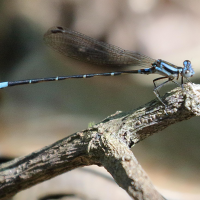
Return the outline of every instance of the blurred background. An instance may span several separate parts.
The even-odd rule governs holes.
[[[102,72],[115,70],[107,67],[97,66],[79,62],[69,58],[63,57],[46,46],[43,41],[43,35],[51,26],[64,26],[85,34],[96,39],[110,43],[127,50],[139,52],[153,58],[165,60],[182,67],[183,61],[187,59],[191,61],[196,74],[191,81],[199,84],[200,66],[200,1],[196,0],[112,0],[36,0],[32,1],[20,0],[0,0],[0,81],[12,81],[33,78]],[[90,79],[79,79],[20,86],[7,88],[0,91],[0,154],[2,160],[26,155],[82,129],[87,128],[90,122],[96,123],[119,110],[126,111],[136,108],[154,99],[152,80],[158,76],[129,75],[118,77],[102,77]],[[163,195],[169,199],[200,199],[200,175],[199,120],[198,117],[173,125],[139,143],[132,149],[139,162],[150,177],[153,183]],[[93,166],[75,170],[50,180],[17,194],[13,199],[52,199],[58,197],[68,199],[131,199],[122,189],[118,187],[109,175],[103,168]],[[161,94],[177,86],[170,84],[161,89]]]

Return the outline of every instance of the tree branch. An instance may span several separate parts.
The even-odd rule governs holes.
[[[130,196],[136,199],[164,199],[155,189],[150,180],[137,161],[130,149],[132,146],[149,136],[177,122],[191,118],[191,117],[200,115],[200,86],[189,83],[183,89],[177,88],[166,94],[162,99],[167,104],[166,108],[156,99],[137,109],[127,112],[118,112],[92,127],[81,132],[78,132],[53,144],[31,154],[27,156],[15,159],[9,162],[2,164],[0,168],[0,199],[6,199],[20,191],[39,183],[76,168],[95,164],[101,166],[102,164],[113,177],[120,187],[126,190]]]

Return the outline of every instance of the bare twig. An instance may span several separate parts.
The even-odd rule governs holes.
[[[0,168],[0,199],[6,199],[20,191],[58,175],[76,168],[95,164],[100,166],[103,165],[111,174],[120,187],[126,190],[130,196],[136,199],[163,199],[163,197],[157,192],[146,174],[138,163],[131,150],[130,147],[151,135],[162,130],[168,126],[177,122],[191,118],[191,117],[200,115],[200,86],[188,83],[183,90],[181,88],[177,88],[165,95],[162,100],[168,104],[166,109],[159,101],[154,100],[139,108],[128,112],[118,112],[99,123],[88,129],[74,134],[27,156],[15,159],[7,163],[3,164]]]

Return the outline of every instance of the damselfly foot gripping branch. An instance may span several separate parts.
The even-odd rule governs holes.
[[[160,59],[156,60],[141,54],[121,49],[121,48],[102,42],[98,41],[83,34],[71,30],[67,28],[59,27],[54,27],[45,32],[44,39],[45,43],[51,47],[55,50],[66,56],[79,60],[95,64],[104,65],[115,67],[135,66],[144,67],[148,67],[148,68],[136,70],[119,71],[102,73],[84,74],[80,75],[62,76],[43,78],[25,80],[5,82],[0,82],[0,89],[2,88],[19,85],[26,84],[30,84],[49,81],[55,81],[74,78],[89,78],[97,76],[113,76],[125,74],[158,74],[162,76],[153,80],[154,88],[154,93],[161,103],[165,106],[164,102],[161,99],[157,89],[159,89],[168,82],[171,81],[177,84],[182,87],[183,83],[183,78],[186,78],[189,82],[188,78],[193,76],[195,73],[189,60],[185,60],[183,63],[183,67],[179,67],[170,63]],[[166,79],[168,80],[157,86],[155,82],[162,79]],[[181,85],[173,80],[178,79],[181,75]]]

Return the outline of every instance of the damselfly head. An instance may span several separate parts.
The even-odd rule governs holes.
[[[183,63],[184,67],[183,66],[182,76],[186,78],[192,77],[195,73],[193,69],[190,61],[189,60],[185,60]]]

